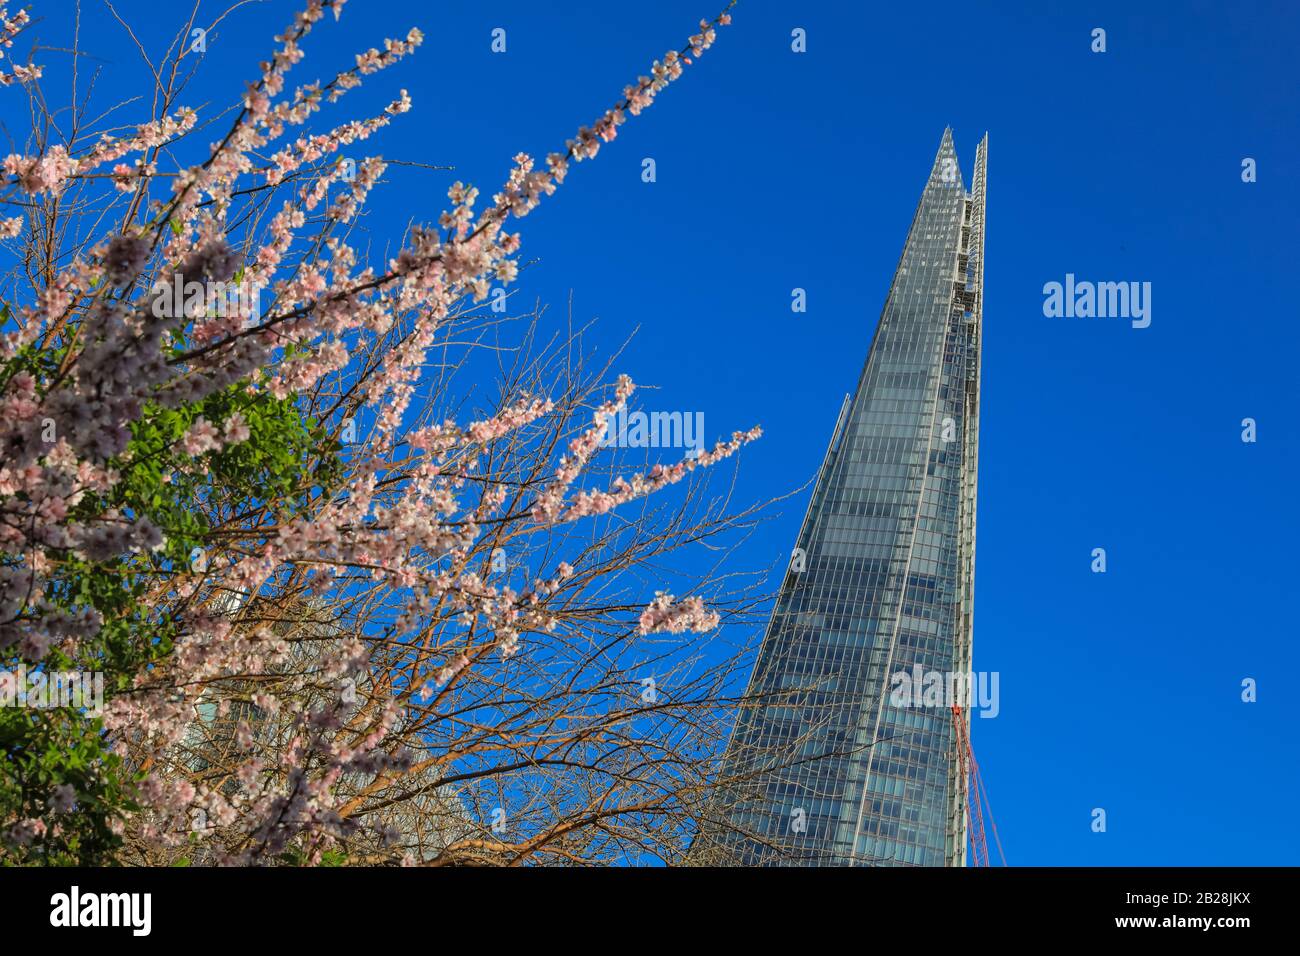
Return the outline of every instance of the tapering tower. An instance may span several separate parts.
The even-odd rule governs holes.
[[[965,865],[967,850],[967,782],[958,761],[952,707],[899,698],[900,674],[969,675],[971,664],[987,135],[978,146],[970,191],[963,184],[950,129],[945,131],[913,220],[856,390],[841,410],[748,689],[754,704],[740,716],[728,753],[726,775],[748,781],[724,812],[738,831],[716,837],[731,863],[789,865]]]

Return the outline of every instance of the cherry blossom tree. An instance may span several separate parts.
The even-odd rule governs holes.
[[[604,446],[609,419],[635,401],[635,384],[609,364],[591,370],[578,328],[552,328],[541,308],[513,317],[514,343],[486,299],[518,278],[521,235],[512,229],[712,46],[725,10],[624,89],[613,106],[540,162],[521,153],[492,197],[457,181],[440,216],[393,237],[395,252],[376,262],[354,245],[354,229],[387,166],[378,156],[349,160],[414,106],[403,89],[378,116],[325,124],[350,91],[422,46],[419,29],[363,53],[332,78],[288,86],[316,31],[343,14],[344,0],[307,0],[233,110],[206,116],[179,101],[194,13],[153,72],[152,113],[129,132],[106,133],[80,100],[65,121],[52,123],[38,63],[13,59],[31,18],[0,8],[0,96],[28,96],[29,137],[3,160],[0,184],[0,447],[0,652],[7,673],[97,672],[105,676],[104,706],[1,710],[0,852],[19,862],[512,864],[681,859],[711,798],[745,654],[718,646],[723,622],[750,625],[758,597],[729,573],[675,577],[671,555],[704,542],[726,551],[756,515],[710,487],[706,474],[760,433],[740,430],[693,457],[635,462]],[[463,379],[483,355],[495,356],[495,396],[487,403]]]

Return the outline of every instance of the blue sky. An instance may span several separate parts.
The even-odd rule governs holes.
[[[1295,573],[1297,440],[1294,270],[1297,253],[1296,11],[1286,3],[1208,4],[958,4],[743,3],[710,52],[523,224],[524,257],[541,259],[520,285],[561,319],[571,289],[576,319],[600,319],[590,344],[607,351],[641,328],[619,368],[658,390],[653,407],[703,411],[710,438],[759,423],[767,436],[744,453],[739,492],[745,501],[787,493],[815,473],[844,393],[853,387],[944,125],[952,125],[966,180],[980,135],[990,142],[974,666],[1001,674],[1001,714],[975,723],[974,740],[1009,860],[1018,864],[1298,864],[1300,759],[1295,732]],[[454,177],[494,192],[520,149],[542,156],[613,102],[623,86],[717,11],[718,0],[661,0],[655,4],[351,1],[340,24],[327,20],[309,40],[298,82],[350,65],[352,54],[419,25],[427,41],[417,56],[374,78],[347,99],[349,116],[368,115],[406,86],[416,107],[364,150],[390,158],[457,166],[455,174],[393,167],[368,204],[377,241],[395,236],[408,217],[434,219]],[[294,7],[278,2],[243,7],[213,37],[188,104],[230,102]],[[1065,277],[1152,283],[1152,326],[1138,330],[1121,320],[1044,318],[1042,285]],[[96,97],[112,103],[146,76],[132,45],[99,4],[86,3],[82,43],[105,67]],[[789,554],[807,500],[801,495],[755,533],[736,562],[763,568]],[[179,12],[131,0],[116,5],[151,50],[174,30]],[[37,4],[50,43],[67,40],[71,4]],[[1258,443],[1240,441],[1242,418],[1258,420]],[[790,312],[792,288],[807,289],[808,312]],[[1089,571],[1093,548],[1107,549],[1107,574]],[[1242,679],[1258,680],[1258,703],[1240,701]],[[1241,182],[1242,158],[1258,161],[1258,183]],[[807,53],[790,51],[792,28],[807,30]],[[1107,52],[1090,52],[1092,28],[1107,30]],[[494,27],[506,29],[507,53],[490,52]],[[1107,833],[1089,829],[1095,807],[1107,811]],[[656,160],[657,182],[641,182],[643,158]]]

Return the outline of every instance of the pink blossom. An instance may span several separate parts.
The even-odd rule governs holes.
[[[247,441],[250,436],[250,430],[241,413],[235,412],[228,417],[223,427],[224,440],[226,445],[235,445]]]
[[[28,818],[18,822],[9,830],[8,839],[19,846],[26,846],[45,835],[47,828],[45,821],[38,818]]]
[[[219,450],[222,446],[222,442],[215,427],[200,415],[191,425],[181,439],[181,446],[185,453],[192,457],[197,456],[211,450]]]
[[[678,633],[688,631],[705,632],[717,627],[720,619],[718,614],[707,610],[699,597],[688,597],[675,604],[673,595],[658,591],[653,601],[641,614],[639,620],[639,633],[646,634],[659,632]]]

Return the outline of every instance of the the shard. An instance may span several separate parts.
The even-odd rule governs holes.
[[[739,865],[965,865],[967,852],[967,779],[957,759],[960,724],[969,732],[969,710],[901,703],[893,695],[899,674],[970,674],[971,660],[987,138],[977,148],[971,187],[963,184],[950,130],[945,130],[916,211],[855,391],[841,410],[751,678],[748,699],[728,749],[724,776],[736,782],[725,813],[729,826],[700,840],[723,852],[710,858]],[[834,348],[853,347],[847,338]]]

